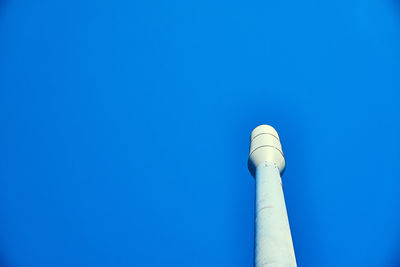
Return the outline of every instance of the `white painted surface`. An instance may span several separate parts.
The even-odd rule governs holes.
[[[255,172],[257,167],[264,162],[271,162],[276,164],[281,173],[285,170],[285,161],[279,137],[278,133],[276,132],[274,128],[268,125],[260,125],[253,130],[251,134],[250,149],[249,161],[248,162],[249,169],[252,175],[255,176]]]
[[[274,163],[265,163],[257,166],[256,177],[256,204],[255,239],[255,267],[267,266],[274,267],[283,266],[288,267],[296,266],[296,262],[289,224],[281,182],[280,172]]]
[[[282,186],[281,175],[285,168],[285,161],[278,133],[274,128],[268,125],[260,125],[254,129],[251,135],[250,152],[248,164],[251,174],[255,177],[256,183],[256,210],[255,233],[255,267],[290,267],[297,266],[294,251],[288,219]]]

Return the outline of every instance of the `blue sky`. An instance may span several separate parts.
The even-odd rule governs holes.
[[[298,266],[400,266],[400,2],[391,0],[347,1],[178,1],[35,1],[1,0],[0,5],[0,266],[253,266],[254,181],[247,169],[249,134],[254,127],[264,123],[273,125],[280,135],[287,162],[283,183]]]

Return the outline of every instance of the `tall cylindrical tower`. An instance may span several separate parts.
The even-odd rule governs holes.
[[[288,219],[282,186],[281,176],[285,167],[285,160],[278,134],[274,128],[268,125],[260,125],[251,132],[250,151],[248,166],[251,173],[255,178],[256,182],[255,235],[255,267],[290,267],[297,266],[294,251]]]

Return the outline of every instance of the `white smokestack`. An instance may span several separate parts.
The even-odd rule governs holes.
[[[255,267],[288,267],[297,266],[294,251],[282,186],[281,175],[285,168],[285,160],[278,134],[274,128],[268,125],[260,125],[251,132],[250,151],[248,166],[251,173],[256,178],[255,239]]]

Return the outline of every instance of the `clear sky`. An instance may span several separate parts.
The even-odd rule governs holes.
[[[283,183],[298,265],[309,267],[400,266],[400,2],[392,0],[286,1],[169,0],[129,1],[40,1],[0,0],[0,266],[97,266],[251,267],[253,259],[254,181],[247,169],[249,134],[254,127],[264,123],[273,125],[279,132],[287,163]]]

